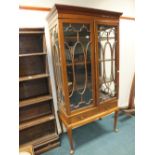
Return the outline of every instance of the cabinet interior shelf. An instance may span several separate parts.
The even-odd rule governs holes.
[[[57,133],[50,133],[52,134],[48,134],[42,137],[40,137],[36,139],[26,143],[22,145],[21,146],[21,147],[29,145],[33,145],[35,149],[38,145],[39,145],[47,141],[53,141],[57,139],[58,139],[58,137]]]
[[[36,74],[38,75],[34,75],[24,76],[19,78],[19,82],[32,80],[37,79],[39,79],[49,77],[49,74]]]
[[[108,83],[111,82],[115,82],[115,79],[113,80],[109,78],[106,78],[105,80],[101,77],[99,77],[100,84]]]
[[[46,101],[53,99],[52,98],[52,96],[50,95],[45,95],[47,96],[34,97],[36,98],[28,99],[20,101],[19,106],[20,108],[31,105]]]
[[[104,60],[100,59],[99,58],[99,62],[110,61],[115,61],[115,59],[102,59]]]
[[[76,39],[77,40],[78,39],[77,36],[65,36],[64,40],[65,39]],[[90,39],[90,36],[79,36],[79,39],[86,39],[84,40],[88,39],[86,40]]]
[[[33,53],[23,54],[19,54],[19,57],[24,57],[33,56],[37,56],[46,55],[48,53],[44,52],[39,52],[35,53],[31,52]]]
[[[83,62],[76,62],[75,61],[74,66],[77,65],[85,65],[85,64],[84,60]],[[86,64],[91,64],[91,62],[89,61],[87,61]],[[70,63],[68,63],[67,66],[72,66],[72,64]]]
[[[30,127],[44,123],[49,121],[54,120],[54,116],[52,115],[48,115],[46,116],[40,117],[36,119],[23,123],[20,124],[19,129],[19,130],[23,130]]]
[[[107,38],[110,39],[115,39],[115,37],[105,37],[107,36],[103,37],[99,36],[98,38],[102,40],[107,40]],[[76,39],[77,41],[77,36],[65,36],[65,39]],[[79,36],[80,39],[90,39],[90,36]],[[103,32],[103,30],[99,31],[97,32]]]

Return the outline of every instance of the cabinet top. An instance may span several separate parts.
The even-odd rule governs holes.
[[[119,18],[122,14],[121,12],[117,12],[104,10],[92,8],[82,7],[77,6],[63,5],[59,4],[55,4],[53,8],[52,8],[50,13],[49,14],[47,18],[56,13],[61,14],[59,13],[64,14],[62,13],[67,14],[76,14],[81,15],[96,16],[104,17],[115,18]]]
[[[19,28],[19,34],[30,34],[33,33],[31,34],[38,33],[44,33],[44,28],[43,27],[40,27],[36,28]]]

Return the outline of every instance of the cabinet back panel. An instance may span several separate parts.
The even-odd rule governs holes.
[[[46,78],[44,79],[39,79],[30,81],[26,81],[19,84],[19,96],[20,100],[28,99],[31,98],[40,96],[49,94],[48,79]]]
[[[35,140],[42,137],[55,132],[55,122],[53,121],[49,121],[49,122],[35,126],[24,130],[20,131],[19,140],[20,145],[24,144],[25,143],[29,142],[33,140]]]
[[[32,53],[43,52],[43,35],[41,34],[20,34],[19,39],[19,48],[20,54]]]
[[[54,113],[53,112],[52,107],[52,101],[44,101],[46,102],[42,102],[31,106],[21,108],[19,112],[19,117],[20,123],[25,122],[23,121],[28,121],[28,120],[37,118],[38,117],[44,116],[50,114]]]
[[[19,75],[20,77],[25,76],[39,74],[45,73],[45,57],[41,56],[34,56],[30,57],[23,57],[19,59]]]

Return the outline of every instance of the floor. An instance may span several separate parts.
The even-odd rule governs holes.
[[[117,133],[113,132],[113,115],[107,116],[107,117],[97,121],[81,127],[73,130],[73,135],[74,141],[75,151],[74,155],[135,155],[135,117],[130,117],[120,113],[119,115],[118,122],[118,126],[119,130]],[[61,147],[56,148],[47,152],[41,155],[69,155],[69,144],[67,134],[66,136],[66,133],[62,135],[61,140]]]

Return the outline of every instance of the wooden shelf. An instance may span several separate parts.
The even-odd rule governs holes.
[[[107,40],[107,37],[104,37],[98,36],[98,39],[105,40]],[[115,37],[108,37],[108,39],[115,39]],[[100,30],[97,32],[103,32],[103,30],[100,31]]]
[[[99,59],[99,62],[110,61],[115,61],[115,59],[105,59],[103,60]]]
[[[65,36],[64,39],[76,39],[77,41],[77,36]],[[86,39],[86,40],[90,39],[91,36],[87,37],[88,36],[79,36],[79,39]]]
[[[36,74],[38,75],[33,75],[21,77],[19,78],[19,82],[32,80],[37,79],[39,79],[49,77],[49,74]]]
[[[19,130],[23,130],[30,127],[44,123],[54,119],[54,115],[49,115],[41,117],[40,117],[36,119],[23,123],[20,124],[19,129]]]
[[[30,31],[32,32],[28,31],[29,32],[24,31],[26,32],[19,32],[19,34],[43,34],[45,32],[41,31]]]
[[[28,99],[24,100],[19,102],[19,106],[20,108],[31,105],[42,102],[47,101],[52,99],[52,96],[50,95],[45,95],[47,96],[34,97],[36,98]]]
[[[50,133],[52,134],[48,134],[42,137],[41,137],[29,142],[22,145],[21,146],[21,147],[31,145],[33,145],[35,149],[39,144],[41,144],[47,141],[54,141],[58,139],[59,138],[57,134],[58,133]]]
[[[85,65],[85,62],[76,62],[75,61],[74,66],[77,65]],[[91,64],[91,62],[89,61],[87,61],[86,64]],[[67,66],[72,66],[72,64],[70,63],[68,63]]]
[[[23,57],[34,56],[47,55],[47,53],[43,52],[39,52],[35,53],[31,52],[33,53],[23,54],[19,54],[19,57]]]
[[[102,84],[110,82],[115,82],[115,80],[112,80],[108,78],[105,80],[105,83],[104,81],[100,76],[99,79],[100,84]]]
[[[42,28],[20,28],[19,33],[20,34],[44,34],[44,29]]]

